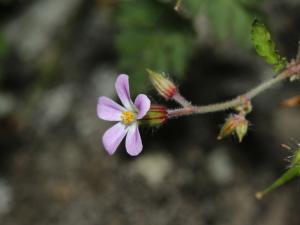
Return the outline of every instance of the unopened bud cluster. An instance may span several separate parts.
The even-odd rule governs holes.
[[[239,142],[243,142],[242,141],[248,130],[249,122],[246,118],[246,115],[252,111],[252,105],[250,100],[243,96],[240,97],[242,104],[234,108],[236,112],[235,114],[231,114],[226,120],[226,121],[221,129],[220,134],[219,132],[218,138],[219,140],[232,134],[237,136]]]

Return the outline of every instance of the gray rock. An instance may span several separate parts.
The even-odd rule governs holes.
[[[233,164],[226,151],[227,150],[223,148],[219,148],[219,149],[214,150],[209,156],[207,160],[208,170],[211,176],[217,183],[221,184],[221,185],[230,183],[233,180],[234,172]]]
[[[161,153],[154,153],[152,154],[146,155],[138,157],[132,164],[131,167],[131,172],[138,175],[142,176],[146,181],[148,185],[152,187],[156,187],[160,185],[165,179],[167,175],[171,172],[173,166],[169,156]]]
[[[295,107],[296,108],[280,108],[275,111],[274,110],[273,124],[274,128],[272,131],[277,138],[284,143],[286,143],[291,139],[300,140],[300,135],[299,130],[300,126],[300,122],[299,118],[300,112],[299,108]]]
[[[71,106],[74,98],[75,91],[73,85],[61,85],[49,91],[44,93],[43,97],[40,99],[40,103],[37,108],[33,116],[34,123],[31,124],[36,125],[40,132],[48,129],[48,128],[58,124],[71,110]],[[37,121],[36,118],[39,118]],[[39,115],[38,117],[35,115]]]
[[[106,66],[101,66],[94,69],[91,76],[92,77],[91,82],[91,87],[94,91],[95,98],[96,97],[103,95],[112,98],[116,96],[116,92],[114,86],[115,81],[118,74],[117,73],[113,68]]]
[[[15,103],[15,99],[10,95],[4,93],[0,93],[0,117],[3,116],[4,116],[10,113],[14,109]]]
[[[13,197],[13,194],[11,186],[4,180],[2,179],[0,179],[0,216],[1,216],[9,212],[10,210]]]
[[[6,38],[10,44],[16,48],[21,58],[26,61],[31,61],[37,58],[50,44],[57,33],[62,31],[62,30],[70,18],[79,6],[82,0],[39,0],[25,12],[15,19],[7,24],[3,31]]]

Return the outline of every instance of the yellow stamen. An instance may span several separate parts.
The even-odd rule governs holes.
[[[121,116],[122,122],[126,125],[130,124],[131,123],[136,119],[136,115],[132,112],[128,111],[124,112],[123,112]]]

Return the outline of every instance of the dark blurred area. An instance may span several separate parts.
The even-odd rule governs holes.
[[[96,113],[97,98],[102,95],[117,99],[113,84],[119,73],[129,73],[133,94],[142,92],[150,95],[154,102],[165,103],[151,88],[145,68],[166,72],[177,82],[183,95],[196,104],[207,104],[233,98],[274,75],[271,68],[259,58],[251,47],[250,38],[251,23],[255,17],[261,18],[271,30],[281,53],[290,59],[296,55],[300,31],[300,0],[217,0],[213,1],[183,0],[182,10],[178,13],[173,10],[176,1],[162,0],[0,0],[0,217],[0,225],[109,225],[203,225],[251,225],[255,224],[272,225],[300,225],[299,181],[290,182],[259,201],[255,199],[254,194],[274,181],[289,166],[285,159],[291,154],[281,148],[280,143],[291,144],[300,140],[300,107],[286,108],[280,107],[280,102],[299,93],[299,82],[286,82],[267,91],[253,101],[254,111],[248,116],[251,123],[250,131],[241,145],[233,137],[220,141],[216,140],[219,130],[229,112],[201,115],[169,121],[158,129],[145,128],[141,131],[144,148],[142,154],[134,158],[128,156],[122,144],[114,156],[109,156],[102,147],[101,136],[112,124],[98,119]]]

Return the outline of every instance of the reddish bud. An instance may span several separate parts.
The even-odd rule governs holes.
[[[153,71],[149,69],[147,69],[147,71],[149,75],[149,77],[153,85],[160,95],[166,99],[167,100],[171,99],[175,94],[177,91],[177,89],[175,85],[171,80],[167,78],[163,75],[159,73]]]
[[[165,106],[156,104],[152,104],[149,110],[146,115],[145,115],[141,121],[144,125],[145,124],[152,126],[157,126],[163,124],[168,118],[167,108]]]

